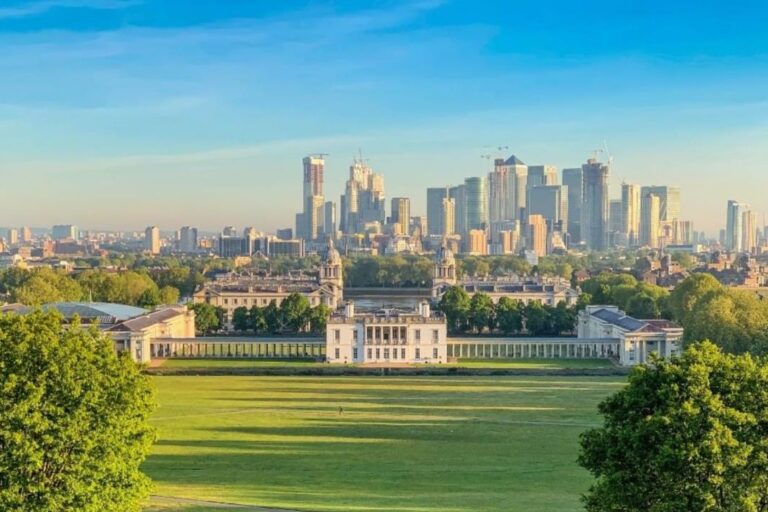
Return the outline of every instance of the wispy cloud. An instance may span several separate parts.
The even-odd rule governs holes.
[[[141,4],[141,0],[40,0],[22,4],[12,7],[0,7],[0,20],[25,17],[39,15],[58,8],[73,8],[103,10],[110,10],[121,9]]]

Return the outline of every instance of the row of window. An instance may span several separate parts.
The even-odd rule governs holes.
[[[373,360],[375,354],[375,359],[382,359],[382,354],[384,360],[397,360],[399,359],[406,360],[406,348],[401,348],[398,353],[398,348],[386,348],[382,349],[378,348],[367,348],[367,360]],[[415,350],[415,360],[421,359],[421,350],[417,347]],[[433,359],[439,359],[439,352],[437,348],[434,348],[432,354]],[[352,356],[353,360],[358,360],[358,349],[354,347]],[[336,347],[334,352],[336,360],[340,359],[340,349]]]
[[[272,298],[252,298],[254,299],[244,298],[239,299],[237,298],[231,298],[231,304],[236,306],[240,305],[245,306],[251,305],[258,306],[266,306],[274,300],[276,303],[280,301],[281,298],[277,297]],[[316,297],[307,297],[311,305],[316,305],[319,303],[319,299]],[[224,298],[222,301],[223,305],[230,305],[230,299]]]

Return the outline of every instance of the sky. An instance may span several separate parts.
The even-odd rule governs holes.
[[[454,184],[490,171],[487,156],[515,155],[528,164],[553,164],[562,169],[581,165],[598,147],[613,155],[612,186],[616,198],[620,182],[681,186],[683,216],[713,236],[724,224],[727,199],[745,201],[762,214],[768,207],[768,1],[671,1],[459,0],[378,1],[138,0],[1,0],[0,5],[0,226],[42,226],[70,222],[89,229],[138,230],[152,224],[169,231],[188,224],[215,231],[227,224],[269,230],[292,225],[301,204],[302,157],[311,153],[326,152],[326,196],[338,202],[353,156],[361,152],[375,170],[385,175],[387,197],[411,196],[413,214],[424,214],[426,187]]]

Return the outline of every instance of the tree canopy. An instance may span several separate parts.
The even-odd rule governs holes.
[[[673,511],[732,512],[755,512],[768,510],[768,364],[747,354],[739,356],[723,354],[713,343],[705,342],[689,347],[683,355],[635,368],[629,379],[629,385],[600,404],[599,410],[605,420],[603,426],[582,434],[580,463],[598,479],[584,499],[588,512],[669,512]]]
[[[153,408],[153,392],[147,377],[143,376],[127,354],[116,355],[111,340],[94,329],[84,329],[76,324],[63,328],[60,315],[37,312],[26,316],[0,315],[0,504],[0,509],[9,512],[58,512],[66,510],[89,512],[138,512],[149,490],[149,479],[138,470],[154,439],[154,432],[147,421]]]

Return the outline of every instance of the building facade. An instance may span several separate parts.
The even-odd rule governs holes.
[[[441,364],[447,362],[447,330],[445,317],[441,313],[432,312],[428,302],[424,301],[415,312],[396,309],[384,309],[368,312],[356,312],[354,302],[347,302],[343,310],[336,313],[328,320],[326,335],[326,358],[329,363],[390,365],[405,364]]]
[[[588,249],[598,251],[605,250],[607,246],[607,236],[609,209],[609,191],[608,186],[609,166],[599,162],[594,159],[590,159],[582,166],[584,183],[584,196],[581,226],[582,237]]]

